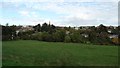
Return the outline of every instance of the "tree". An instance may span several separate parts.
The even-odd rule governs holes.
[[[83,38],[85,37],[81,36],[81,35],[78,31],[78,29],[76,32],[76,30],[70,34],[71,40],[72,42],[77,43],[83,43],[84,42]]]
[[[36,30],[34,31],[40,32],[41,30],[41,25],[39,24],[35,26],[32,27]]]
[[[30,31],[20,32],[18,33],[18,37],[21,39],[27,40],[31,40],[31,37],[34,32],[33,30],[28,30]]]
[[[92,30],[88,32],[88,39],[91,43],[95,43],[97,39],[97,35],[99,35],[95,32],[97,31]]]
[[[110,40],[109,36],[107,32],[104,32],[100,33],[98,37],[99,39],[98,43],[101,44],[110,44]]]
[[[53,29],[57,28],[55,26],[55,25],[52,24],[51,27]]]
[[[61,38],[59,32],[56,32],[52,34],[53,38],[53,41],[56,42],[60,42],[61,40]]]
[[[55,32],[55,28],[57,28],[52,24],[51,26],[50,24],[48,25],[47,23],[43,23],[41,29],[42,32],[47,32],[51,34],[54,32]]]
[[[16,36],[16,26],[14,25],[10,26],[6,25],[7,26],[2,26],[2,40],[14,40]]]
[[[47,23],[43,23],[45,24],[42,24],[41,31],[44,32],[44,31],[47,32],[49,31],[49,25]]]
[[[98,29],[94,26],[89,27],[90,30],[96,31]]]
[[[9,26],[8,22],[7,24],[6,22],[6,26]]]
[[[57,28],[52,24],[53,25],[49,25],[49,27],[47,28],[49,28],[48,32],[51,34],[55,32],[55,28]]]
[[[46,41],[49,42],[53,41],[52,35],[47,32],[42,32],[42,41]]]
[[[33,40],[37,40],[42,41],[42,33],[40,32],[36,33],[35,33],[31,35],[31,39]]]
[[[65,38],[65,34],[66,36],[65,31],[64,29],[57,29],[59,30],[55,30],[57,31],[52,34],[52,35],[55,42],[63,42]]]
[[[98,27],[97,32],[99,33],[103,32],[107,32],[107,27],[102,24],[101,23]]]

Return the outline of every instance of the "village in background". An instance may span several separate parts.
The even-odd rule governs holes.
[[[72,26],[66,27],[60,26],[56,26],[53,24],[49,24],[51,23],[50,20],[47,24],[46,22],[42,24],[37,24],[34,26],[29,25],[27,26],[23,26],[21,25],[17,26],[15,25],[9,26],[8,22],[6,25],[1,25],[0,26],[2,26],[2,41],[15,40],[35,40],[51,42],[63,42],[70,43],[68,42],[79,43],[88,43],[99,44],[103,45],[110,44],[118,45],[119,43],[118,38],[120,26],[104,26],[104,24],[100,24],[99,26],[87,26],[71,27]]]

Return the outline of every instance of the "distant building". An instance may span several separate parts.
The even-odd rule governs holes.
[[[17,30],[16,29],[16,34],[17,36],[19,32],[24,32],[33,30],[35,29],[31,26],[23,26]]]
[[[19,32],[17,31],[22,32],[23,32],[31,30],[33,30],[35,29],[31,26],[24,26],[26,27],[22,27],[16,31]]]
[[[82,37],[83,35],[86,39],[88,36],[88,34],[82,34]]]
[[[112,31],[110,30],[108,30],[108,33],[112,33]]]
[[[64,29],[64,27],[62,26],[56,26],[56,28],[60,29]]]
[[[83,26],[79,27],[80,29],[85,30],[89,29],[91,26]]]
[[[118,38],[118,35],[109,35],[109,38],[112,38],[110,39],[114,38]]]
[[[70,31],[66,31],[66,34],[70,34]]]
[[[73,28],[76,30],[77,30],[80,28],[78,27]]]

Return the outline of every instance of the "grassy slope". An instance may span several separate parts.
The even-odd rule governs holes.
[[[116,46],[100,46],[84,44],[68,43],[64,43],[42,42],[29,40],[25,41],[22,40],[18,41],[9,41],[3,42],[3,65],[8,66],[16,66],[14,65],[21,66],[53,66],[62,66],[66,65],[68,66],[73,65],[78,66],[76,65],[85,66],[95,66],[116,65],[118,64],[117,59],[118,61],[118,47]]]

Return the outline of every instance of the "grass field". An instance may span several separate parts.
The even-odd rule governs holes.
[[[116,46],[103,46],[88,44],[83,44],[71,43],[49,42],[44,42],[28,40],[21,40],[17,41],[5,41],[1,44],[3,44],[3,66],[114,66],[118,64],[118,47]]]

